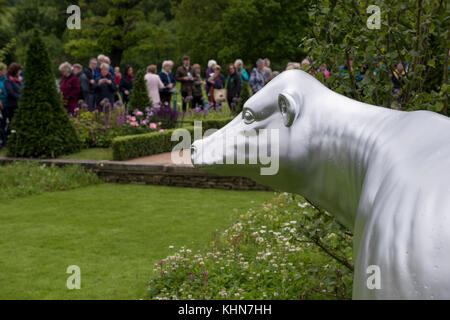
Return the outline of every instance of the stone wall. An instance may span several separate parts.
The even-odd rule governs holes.
[[[177,165],[142,164],[106,161],[76,160],[34,160],[18,158],[0,158],[0,165],[18,161],[36,161],[51,165],[64,166],[77,164],[96,173],[108,183],[141,184],[158,185],[184,187],[224,189],[231,190],[270,190],[270,188],[260,185],[247,178],[239,177],[222,176],[206,173],[189,166]]]

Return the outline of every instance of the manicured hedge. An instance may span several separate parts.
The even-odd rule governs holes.
[[[163,132],[157,132],[130,136],[118,137],[114,139],[112,143],[113,155],[113,159],[116,161],[122,161],[169,152],[171,152],[175,146],[179,144],[182,141],[171,141],[172,134],[177,129],[173,129]],[[219,129],[223,127],[231,121],[231,119],[225,120],[210,120],[202,122],[202,129],[203,133],[211,128]],[[188,130],[191,134],[191,141],[193,141],[194,131],[194,126],[189,126],[191,127],[182,128]]]
[[[172,149],[180,142],[176,141],[174,143],[171,139],[173,132],[177,129],[173,129],[162,132],[158,132],[131,136],[127,136],[115,138],[112,143],[113,155],[113,159],[116,161],[121,161],[138,158],[172,151]],[[182,128],[188,130],[193,137],[194,127],[190,127],[186,128]]]

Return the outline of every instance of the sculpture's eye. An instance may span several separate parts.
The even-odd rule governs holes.
[[[243,117],[245,124],[250,124],[254,122],[255,120],[255,118],[253,114],[250,110],[245,110],[243,113]]]

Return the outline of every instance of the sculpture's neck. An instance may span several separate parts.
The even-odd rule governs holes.
[[[344,225],[353,230],[356,215],[366,173],[370,163],[378,154],[379,145],[384,131],[383,127],[390,124],[389,116],[394,111],[361,103],[347,98],[331,91],[331,93],[311,100],[307,110],[308,122],[311,126],[308,150],[308,157],[306,167],[306,188],[304,194],[335,215]]]

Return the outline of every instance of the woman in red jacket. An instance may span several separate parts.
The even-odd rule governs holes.
[[[59,69],[62,75],[60,86],[60,90],[63,96],[64,101],[64,105],[67,111],[70,115],[75,116],[75,111],[78,106],[78,99],[80,92],[80,84],[78,78],[73,74],[72,70],[72,66],[67,62],[60,65]]]

